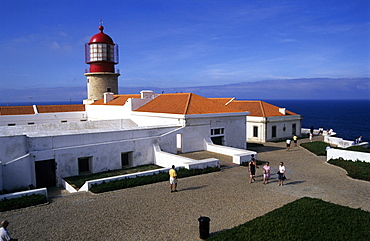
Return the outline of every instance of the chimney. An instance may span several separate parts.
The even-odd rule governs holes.
[[[114,93],[110,92],[105,92],[104,95],[104,104],[108,103],[114,99]]]
[[[141,99],[153,99],[153,91],[149,90],[143,90],[139,93],[141,93]]]
[[[286,108],[279,108],[279,112],[284,115],[286,115]]]

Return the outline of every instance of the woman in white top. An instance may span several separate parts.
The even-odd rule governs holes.
[[[283,186],[283,183],[286,178],[285,176],[285,172],[286,170],[283,162],[280,162],[278,174],[278,182],[279,182],[278,186]]]

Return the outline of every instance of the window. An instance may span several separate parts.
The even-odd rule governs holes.
[[[292,124],[292,135],[296,135],[296,124],[294,124],[296,123]]]
[[[218,128],[216,129],[211,129],[211,136],[218,135],[223,135],[224,133],[224,128]]]
[[[258,126],[253,126],[253,137],[258,137]]]
[[[132,157],[132,152],[128,152],[124,153],[121,153],[121,163],[122,167],[125,167],[130,165]]]
[[[28,125],[34,125],[36,123],[32,122],[28,122]]]
[[[13,123],[8,123],[8,126],[15,126],[17,124]]]
[[[275,138],[276,136],[276,126],[272,126],[272,138]]]
[[[78,158],[78,168],[79,168],[78,170],[80,174],[89,173],[90,173],[90,163],[91,157],[85,157],[81,158]]]
[[[66,123],[68,121],[66,120],[62,120],[61,123]]]
[[[111,92],[111,88],[107,88],[107,92]]]

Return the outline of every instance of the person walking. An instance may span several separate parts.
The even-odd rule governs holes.
[[[288,139],[286,141],[286,149],[287,151],[290,150],[291,141],[292,140]]]
[[[286,170],[283,162],[280,162],[278,170],[278,186],[283,186],[284,181],[286,178],[285,174]]]
[[[297,142],[298,138],[295,134],[293,137],[294,146],[297,147]]]
[[[169,179],[170,183],[170,187],[171,193],[173,192],[177,192],[177,174],[175,168],[175,167],[173,164],[172,167],[169,171],[170,181]]]
[[[5,220],[0,223],[1,228],[0,229],[0,240],[3,241],[11,241],[9,240],[17,241],[17,239],[15,239],[11,238],[11,237],[7,229],[7,228],[9,224],[10,223],[6,220]]]
[[[259,168],[256,163],[254,156],[254,154],[252,154],[251,157],[251,159],[249,163],[248,164],[248,169],[250,176],[250,183],[251,183],[256,180],[255,179],[256,168]]]
[[[270,177],[270,173],[271,167],[269,166],[269,162],[266,162],[266,163],[263,168],[264,174],[263,172],[263,177],[264,179],[263,184],[268,184],[268,180]]]

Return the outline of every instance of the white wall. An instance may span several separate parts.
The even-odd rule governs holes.
[[[40,124],[51,123],[61,123],[61,121],[73,122],[77,121],[78,122],[82,120],[87,120],[87,113],[83,111],[79,112],[65,112],[45,113],[41,113],[30,115],[6,115],[0,116],[0,126],[8,126],[8,124],[24,125],[28,125],[28,123]]]
[[[331,148],[327,150],[327,161],[329,161],[331,159],[335,159],[342,158],[345,160],[350,160],[354,161],[358,160],[368,162],[370,163],[370,153],[359,152],[353,151],[342,150],[338,149]]]
[[[154,163],[154,156],[152,147],[154,143],[163,142],[164,146],[173,146],[176,151],[176,135],[164,135],[178,128],[174,127],[168,127],[156,128],[139,128],[135,130],[126,130],[98,133],[92,133],[39,137],[14,136],[0,138],[0,146],[5,147],[0,149],[3,167],[3,188],[11,189],[32,184],[36,186],[35,167],[34,162],[39,161],[54,159],[57,165],[56,170],[57,186],[62,184],[62,178],[70,176],[79,175],[78,166],[78,158],[88,157],[92,157],[91,170],[94,173],[121,168],[121,153],[132,152],[132,166]],[[9,146],[9,150],[16,150],[12,154],[7,152]]]

